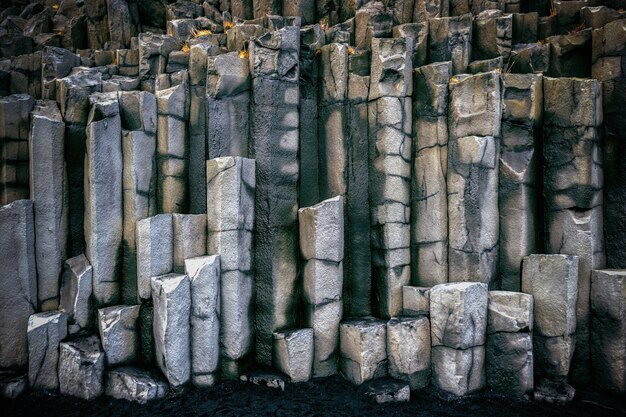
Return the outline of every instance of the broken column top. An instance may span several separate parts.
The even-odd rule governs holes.
[[[233,96],[250,89],[250,70],[248,60],[241,57],[240,52],[232,52],[215,56],[209,56],[207,60],[206,81],[206,95],[213,98],[219,98]]]
[[[344,256],[344,200],[343,196],[338,196],[325,200],[315,206],[299,209],[298,211],[300,227],[301,242],[301,252],[305,259],[311,259],[326,260],[336,262],[342,261]]]
[[[120,92],[118,96],[123,129],[133,131],[141,130],[149,134],[156,134],[156,122],[157,110],[156,97],[151,93],[143,91],[129,91],[125,92]]]
[[[475,135],[480,136],[492,136],[496,137],[500,135],[501,99],[500,92],[500,74],[493,71],[471,75],[458,75],[451,78],[449,83],[450,95],[449,129],[451,137],[457,138]]]
[[[374,100],[384,96],[395,97],[402,97],[411,96],[413,87],[412,78],[412,50],[409,40],[402,38],[374,38],[371,45],[372,50],[369,100]]]
[[[451,61],[446,61],[422,66],[414,70],[414,80],[413,88],[415,105],[414,110],[415,114],[437,116],[445,115],[448,107],[448,85],[452,72],[452,65]]]
[[[254,39],[250,45],[250,57],[249,62],[250,68],[250,72],[256,76],[297,83],[299,80],[299,61],[300,31],[298,27],[293,26],[289,26]]]
[[[598,80],[574,78],[558,78],[544,77],[543,89],[544,95],[544,123],[550,125],[561,127],[590,126],[599,126],[602,122],[601,84]]]
[[[537,74],[521,74],[507,73],[501,75],[502,83],[502,120],[531,123],[536,126],[540,125],[542,120],[543,102],[542,76]]]
[[[600,315],[604,317],[609,317],[622,322],[626,327],[626,269],[608,269],[604,270],[594,270],[592,274],[591,283],[591,303],[594,314]]]
[[[533,328],[533,299],[532,295],[518,292],[502,291],[489,291],[488,313],[487,324],[487,333],[490,334],[498,332],[530,332]]]

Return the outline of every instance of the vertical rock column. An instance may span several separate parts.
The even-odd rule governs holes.
[[[28,172],[29,166],[29,146],[28,142],[29,136],[29,115],[35,104],[35,100],[30,96],[23,93],[1,98],[0,100],[0,205],[8,204],[16,200],[28,198],[29,194]]]
[[[586,80],[571,78],[545,78],[544,80],[544,195],[546,203],[545,225],[546,235],[546,252],[575,255],[580,259],[578,271],[578,290],[576,340],[571,379],[573,383],[587,383],[590,379],[590,349],[589,344],[590,327],[589,298],[592,269],[602,269],[605,265],[603,230],[603,164],[599,128],[602,122],[601,93],[600,83],[596,80]]]
[[[157,197],[159,212],[166,213],[181,213],[186,212],[188,205],[188,186],[187,182],[189,155],[189,146],[187,124],[189,116],[188,85],[186,81],[176,86],[163,90],[157,91],[158,126],[157,131],[157,156],[158,160],[157,167],[158,174],[157,185]]]
[[[255,228],[264,232],[256,234],[255,245],[256,297],[256,358],[259,363],[269,365],[272,360],[272,333],[295,325],[295,315],[297,283],[297,221],[299,166],[297,157],[299,145],[299,61],[300,31],[298,27],[287,27],[258,38],[250,44],[250,68],[253,76],[252,83],[251,135],[253,156],[256,160],[256,171]]]
[[[306,304],[306,324],[314,330],[314,346],[313,377],[325,377],[336,373],[339,327],[343,309],[342,296],[344,245],[344,197],[338,196],[311,207],[299,209],[300,245],[301,253],[305,260],[304,265],[303,291]]]
[[[119,93],[120,110],[123,132],[122,142],[123,164],[123,208],[124,212],[123,221],[123,277],[122,292],[124,304],[134,304],[137,300],[137,277],[136,222],[155,215],[157,211],[156,198],[156,135],[157,109],[155,96],[147,92],[133,92]]]
[[[238,157],[224,157],[210,160],[206,163],[207,177],[207,250],[210,255],[220,255],[221,294],[220,329],[222,376],[231,379],[238,378],[247,364],[253,344],[253,313],[252,306],[254,281],[253,272],[253,243],[255,219],[255,160]]]
[[[86,255],[92,264],[93,272],[93,295],[98,306],[112,305],[118,301],[120,294],[120,272],[123,226],[122,197],[122,175],[123,165],[119,105],[116,92],[107,94],[93,94],[90,98],[91,108],[87,128],[86,156],[85,161],[85,209],[84,226],[86,245]]]
[[[404,38],[381,39],[375,38],[372,41],[372,57],[368,108],[369,130],[369,154],[370,160],[369,195],[371,215],[371,239],[373,271],[373,286],[378,302],[378,316],[389,318],[402,312],[402,287],[410,283],[410,191],[412,140],[411,136],[412,122],[412,105],[410,96],[412,92],[412,76],[411,49]]]
[[[414,71],[413,117],[413,130],[415,137],[411,198],[411,258],[412,284],[418,286],[431,286],[448,282],[448,217],[446,176],[448,167],[448,136],[447,123],[448,101],[448,84],[451,74],[451,62],[446,62],[422,66]]]
[[[433,18],[429,20],[428,48],[429,62],[452,61],[452,74],[456,74],[465,73],[469,64],[472,60],[472,18],[471,14],[466,14],[462,16]]]
[[[347,129],[349,147],[347,180],[348,186],[345,207],[345,229],[346,233],[344,258],[344,282],[343,293],[345,317],[357,317],[371,315],[371,291],[370,220],[369,179],[369,144],[368,101],[370,81],[370,55],[368,50],[354,51],[348,58],[349,69],[348,80],[348,125]]]
[[[250,70],[248,61],[237,51],[208,57],[206,73],[206,100],[207,134],[208,146],[207,153],[209,159],[227,156],[234,156],[247,157],[249,149]]]
[[[66,168],[64,157],[65,125],[56,103],[52,101],[40,101],[31,115],[30,152],[30,169],[31,199],[33,200],[35,224],[35,256],[37,264],[38,302],[38,309],[44,311],[55,310],[59,305],[59,293],[61,273],[66,256],[66,250],[68,227],[68,194]]]
[[[449,281],[466,281],[483,282],[493,287],[497,278],[499,226],[498,207],[498,176],[499,146],[497,138],[500,134],[500,78],[498,73],[490,72],[470,76],[466,75],[455,76],[450,81],[450,105],[448,119],[449,142],[447,179],[449,247],[448,261],[449,265]]]
[[[499,179],[500,249],[499,257],[500,279],[501,289],[509,291],[519,291],[521,287],[521,262],[524,257],[536,252],[541,245],[537,240],[537,234],[542,226],[538,221],[537,199],[538,195],[538,173],[541,153],[540,132],[543,108],[542,76],[527,74],[502,74],[502,111],[500,147]]]
[[[47,311],[49,312],[38,313],[31,316],[28,323],[29,377],[29,385],[35,390],[45,390],[54,392],[59,390],[58,368],[59,362],[59,347],[60,343],[67,335],[67,315],[58,311]]]
[[[487,285],[480,283],[450,283],[435,285],[430,292],[430,310],[432,354],[432,382],[436,387],[459,396],[481,389],[485,386],[485,351],[488,299]]]

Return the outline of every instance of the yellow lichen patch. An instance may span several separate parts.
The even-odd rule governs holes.
[[[189,53],[190,52],[190,48],[188,43],[186,42],[184,42],[181,51],[185,53]]]
[[[57,4],[53,5],[52,4],[52,8],[55,12],[56,11],[58,10],[60,6]]]
[[[233,23],[229,21],[225,21],[224,24],[224,29],[226,30],[231,29],[234,25]]]
[[[246,50],[243,50],[239,51],[239,57],[243,59],[248,59],[249,57],[249,52]]]
[[[351,55],[355,53],[355,49],[352,47],[348,47],[348,54]]]
[[[199,30],[193,29],[191,34],[193,38],[199,38],[197,37],[212,35],[213,33],[213,32],[207,29],[201,29]]]
[[[55,34],[59,36],[62,36],[63,34],[63,32],[61,31],[56,31]]]

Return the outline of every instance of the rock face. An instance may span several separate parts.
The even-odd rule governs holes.
[[[176,390],[181,388],[189,381],[191,368],[190,345],[190,312],[191,302],[189,277],[186,275],[169,274],[151,278],[152,293],[154,308],[154,334],[156,363],[165,376],[172,389]]]
[[[304,261],[303,291],[306,304],[306,322],[314,331],[315,356],[313,362],[313,376],[318,377],[329,376],[337,372],[337,352],[339,337],[339,325],[342,315],[342,298],[344,243],[344,200],[341,196],[322,201],[317,205],[299,210],[300,248]]]
[[[431,347],[430,324],[428,317],[419,317],[415,318],[393,318],[387,324],[387,340],[388,372],[389,376],[408,382],[411,390],[418,390],[430,385],[431,369]]]
[[[168,389],[167,383],[158,376],[148,371],[142,369],[129,367],[120,367],[110,370],[107,374],[106,395],[111,396],[114,398],[137,402],[143,405],[149,401],[163,398],[167,395]]]
[[[131,364],[137,360],[139,351],[139,321],[140,305],[134,305],[132,306],[116,306],[104,308],[98,310],[98,328],[103,349],[105,353],[108,366]]]
[[[173,220],[171,214],[161,214],[143,220],[137,221],[136,226],[137,275],[137,294],[139,300],[149,300],[152,296],[150,280],[153,277],[169,273],[173,270]]]
[[[428,50],[430,62],[436,62],[451,61],[452,65],[452,74],[456,74],[465,73],[468,65],[472,60],[472,19],[470,14],[465,14],[452,17],[445,17],[443,16],[429,20]]]
[[[274,363],[278,370],[284,373],[290,377],[292,382],[305,382],[311,379],[313,374],[314,348],[314,330],[309,328],[307,329],[298,329],[291,331],[287,331],[275,332],[273,336],[274,340]]]
[[[485,345],[462,350],[450,348],[445,346],[433,346],[432,351],[432,381],[433,385],[447,392],[460,396],[479,390],[485,387],[486,383],[485,376]]]
[[[372,318],[364,318],[346,321],[340,324],[340,372],[344,378],[356,385],[372,379],[383,377],[387,375],[386,328],[386,322]]]
[[[592,320],[591,325],[591,356],[595,374],[595,382],[604,389],[622,392],[626,392],[626,353],[624,349],[626,342],[626,270],[595,270],[592,274],[591,291],[590,295]]]
[[[59,383],[60,393],[66,395],[70,395],[89,400],[90,399],[96,398],[104,393],[104,377],[105,355],[101,348],[99,340],[97,336],[90,336],[69,342],[64,342],[60,344],[59,368]]]
[[[173,226],[173,255],[174,271],[181,273],[185,268],[185,260],[191,258],[202,256],[206,254],[206,242],[207,218],[206,214],[191,215],[181,214],[172,214]]]
[[[59,388],[58,369],[59,363],[59,344],[67,335],[67,316],[63,313],[55,311],[33,314],[29,319],[28,326],[28,350],[29,368],[28,377],[30,387],[35,390],[40,390],[57,391]]]
[[[92,268],[87,259],[83,254],[65,261],[60,291],[60,305],[59,309],[67,314],[68,328],[68,333],[72,335],[80,332],[89,330],[94,322],[92,309]]]
[[[28,200],[18,200],[10,204],[0,207],[0,259],[12,261],[3,262],[4,266],[0,274],[0,282],[4,289],[0,294],[0,352],[0,368],[25,368],[28,363],[28,352],[27,331],[29,318],[35,311],[34,307],[37,302],[37,289],[34,236],[33,203]]]
[[[430,313],[430,287],[417,287],[405,286],[403,289],[403,316],[428,316]]]

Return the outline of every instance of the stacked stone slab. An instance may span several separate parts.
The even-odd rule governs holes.
[[[572,366],[572,382],[585,384],[590,378],[590,351],[589,340],[590,328],[589,299],[591,271],[605,267],[603,228],[603,162],[600,141],[600,127],[602,120],[600,86],[599,81],[570,78],[553,79],[545,77],[544,82],[544,195],[546,203],[545,227],[546,233],[546,252],[579,256],[580,261],[578,272],[578,295],[575,357]]]
[[[413,118],[413,131],[415,136],[414,157],[411,187],[411,268],[413,285],[430,286],[448,282],[448,217],[446,176],[448,167],[448,138],[447,123],[448,101],[448,84],[451,74],[451,61],[423,66],[414,71]]]
[[[531,395],[534,385],[534,371],[532,328],[533,330],[533,299],[532,295],[517,292],[501,291],[489,291],[487,326],[486,353],[486,378],[487,386],[496,391],[517,396]]]
[[[274,342],[273,355],[274,365],[277,369],[290,377],[291,382],[305,382],[311,379],[313,374],[314,352],[314,329],[309,328],[282,331],[273,333]]]
[[[539,196],[538,172],[540,167],[540,144],[543,103],[542,77],[538,75],[524,74],[502,74],[502,112],[500,146],[499,177],[500,253],[499,252],[500,288],[509,291],[520,291],[521,264],[522,258],[536,252],[541,245],[536,239],[541,226],[538,215],[537,201]]]
[[[37,290],[33,210],[33,203],[29,200],[18,200],[0,207],[0,259],[3,259],[3,266],[0,275],[0,283],[4,289],[0,293],[0,358],[0,368],[25,368],[28,364],[28,344],[27,333],[29,318],[35,311],[35,307],[37,303]]]
[[[351,52],[348,57],[349,72],[348,77],[348,141],[350,145],[348,179],[348,191],[345,208],[347,214],[345,220],[346,239],[344,257],[344,316],[366,316],[371,314],[371,291],[370,222],[370,207],[368,194],[369,188],[369,145],[368,102],[370,78],[370,63],[369,50]]]
[[[0,191],[0,204],[4,205],[20,199],[29,198],[29,151],[28,147],[29,131],[29,115],[35,104],[35,100],[27,94],[15,94],[7,97],[3,97],[0,101],[0,183],[2,187]]]
[[[185,270],[185,261],[188,259],[206,255],[207,229],[207,218],[206,214],[182,214],[176,213],[172,215],[173,235],[173,264],[174,272],[181,273]]]
[[[150,92],[119,92],[120,113],[122,124],[123,182],[123,270],[122,298],[128,305],[137,301],[137,280],[136,221],[156,215],[156,135],[157,109],[155,96]]]
[[[120,293],[120,276],[123,223],[122,198],[122,174],[123,164],[119,105],[116,93],[93,94],[90,98],[91,108],[87,128],[87,135],[85,165],[85,218],[84,225],[86,245],[86,257],[90,260],[93,270],[93,294],[98,307],[117,303]]]
[[[450,283],[435,285],[430,292],[430,307],[432,358],[432,382],[434,386],[458,396],[464,395],[482,389],[485,385],[485,351],[488,299],[488,292],[487,285],[480,283]]]
[[[299,209],[300,241],[300,249],[304,260],[303,271],[303,290],[306,307],[306,325],[313,329],[315,350],[313,365],[313,376],[318,377],[329,376],[337,372],[337,356],[339,325],[343,308],[342,297],[344,245],[344,200],[342,196],[338,196],[311,207]]]
[[[65,134],[65,125],[56,103],[52,101],[40,101],[35,107],[31,116],[29,167],[31,196],[33,201],[35,225],[35,256],[37,265],[38,301],[38,309],[45,311],[57,309],[59,305],[59,293],[61,273],[66,256],[66,248],[68,228],[68,202],[66,170],[64,156]]]
[[[198,387],[205,387],[214,385],[218,368],[220,352],[220,295],[221,291],[220,284],[220,256],[202,256],[185,260],[185,272],[190,280],[191,308],[190,329],[191,351],[191,379],[193,384]]]
[[[450,82],[450,106],[448,118],[449,141],[447,182],[448,204],[449,252],[448,256],[449,270],[449,281],[468,281],[483,282],[493,287],[497,278],[499,234],[498,207],[498,175],[500,123],[500,77],[496,71],[482,74],[454,76]]]
[[[101,347],[98,336],[88,336],[60,344],[59,363],[58,376],[60,393],[64,395],[71,395],[88,400],[96,398],[104,393],[104,387],[105,355]]]
[[[28,374],[30,387],[35,390],[44,390],[54,392],[58,391],[59,387],[58,371],[59,357],[59,344],[67,335],[67,317],[64,313],[57,311],[47,311],[49,312],[38,313],[31,316],[28,322],[28,358],[29,370]]]
[[[297,236],[296,221],[298,202],[299,163],[297,158],[299,146],[299,63],[300,31],[298,27],[286,27],[256,39],[249,46],[249,59],[252,78],[251,137],[250,156],[256,159],[256,171],[255,228],[264,232],[255,235],[256,305],[255,312],[256,348],[256,358],[259,363],[269,365],[272,359],[272,332],[293,327],[295,316],[295,299],[297,276]]]
[[[394,26],[392,33],[394,38],[404,38],[411,41],[412,48],[412,62],[413,68],[418,68],[428,63],[428,21],[424,21],[417,23],[410,23]]]
[[[158,116],[157,141],[157,170],[158,174],[157,185],[158,206],[159,212],[172,213],[183,213],[187,211],[188,203],[187,179],[189,166],[189,146],[187,121],[189,120],[189,96],[187,75],[184,71],[182,83],[172,87],[156,92]]]
[[[402,315],[405,316],[410,317],[429,316],[430,312],[430,291],[431,287],[425,287],[403,286],[403,310]]]
[[[429,61],[432,63],[437,62],[448,61],[452,61],[452,74],[456,74],[465,73],[468,66],[472,59],[472,19],[471,14],[466,14],[461,16],[433,18],[429,20],[428,49]]]
[[[624,348],[626,341],[626,270],[595,270],[592,274],[591,292],[590,296],[592,320],[591,327],[591,355],[595,380],[596,384],[604,389],[621,392],[626,392],[626,353]]]
[[[386,322],[370,317],[353,319],[340,323],[340,372],[343,377],[355,385],[360,385],[369,380],[383,377],[387,375],[386,328]]]
[[[607,268],[626,268],[626,256],[622,249],[626,243],[626,236],[622,232],[626,227],[626,217],[623,208],[626,203],[626,180],[623,175],[626,164],[626,120],[623,116],[623,99],[626,88],[626,66],[625,62],[626,48],[625,33],[626,19],[622,19],[611,22],[600,28],[593,31],[592,38],[592,77],[602,82],[602,110],[604,126],[603,147],[605,176],[604,199],[604,213],[605,223],[612,226],[605,229],[607,261]]]
[[[412,76],[411,49],[406,40],[401,38],[383,39],[374,38],[372,42],[372,57],[368,109],[369,131],[369,193],[371,216],[371,242],[373,274],[373,284],[379,304],[378,316],[389,318],[400,314],[402,309],[402,287],[410,282],[410,211],[412,132],[412,105],[410,96],[412,92]]]
[[[210,160],[206,163],[207,181],[207,252],[212,255],[220,255],[221,282],[220,343],[222,355],[221,361],[222,375],[227,378],[237,379],[243,371],[252,350],[253,338],[253,311],[252,307],[254,279],[253,272],[253,244],[255,221],[255,160],[239,157],[223,157]]]
[[[82,254],[75,257],[68,259],[64,262],[62,278],[60,288],[60,304],[59,309],[67,314],[68,330],[69,335],[88,332],[91,328],[93,324],[92,289],[92,268],[89,262],[85,256]]]
[[[574,350],[574,334],[576,330],[576,306],[578,286],[578,257],[566,255],[531,255],[523,259],[522,280],[522,291],[533,296],[534,306],[533,315],[534,319],[533,344],[535,363],[535,379],[539,384],[543,378],[561,384],[565,384],[570,370],[570,364]]]
[[[182,45],[180,41],[173,37],[165,35],[149,33],[142,33],[138,35],[139,63],[139,75],[142,79],[146,79],[152,77],[165,73],[167,62],[170,52],[180,50]]]
[[[98,310],[98,330],[102,347],[106,357],[107,366],[127,365],[132,364],[138,359],[140,342],[139,337],[139,321],[140,305],[135,305],[129,306],[123,305],[104,308]]]
[[[419,390],[429,385],[431,378],[431,346],[430,323],[428,318],[424,316],[412,317],[393,318],[387,324],[387,340],[388,372],[389,376],[408,382],[411,390]]]
[[[474,60],[481,60],[493,58],[501,56],[504,62],[508,62],[512,46],[513,30],[513,14],[504,14],[499,10],[484,10],[478,14],[474,20],[473,31],[473,54],[472,56]]]

